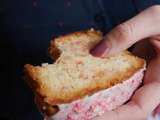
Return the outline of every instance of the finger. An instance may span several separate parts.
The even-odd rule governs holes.
[[[152,59],[147,67],[147,69],[146,73],[144,77],[144,82],[143,80],[144,84],[147,84],[153,82],[153,81],[158,82],[160,83],[160,74],[159,76],[160,72],[160,57],[154,57],[156,58]]]
[[[160,57],[160,35],[156,36],[151,38],[151,42],[153,45],[156,51],[158,57],[159,55]]]
[[[126,22],[119,25],[110,32],[105,36],[103,41],[97,45],[98,46],[91,51],[91,52],[94,56],[98,56],[103,57],[111,55],[128,48],[135,43],[140,40],[151,36],[156,35],[160,33],[160,6],[157,5],[157,6],[152,7],[147,9],[131,19]]]
[[[117,109],[116,110],[104,113],[104,115],[100,117],[94,119],[97,120],[130,120],[142,120],[146,118],[156,107],[160,102],[160,97],[159,93],[160,89],[160,83],[154,82],[149,84],[148,84],[142,87],[137,91],[133,97],[130,102],[125,105],[123,105]]]
[[[153,114],[154,118],[156,115],[160,115],[160,103],[159,106],[154,110]]]

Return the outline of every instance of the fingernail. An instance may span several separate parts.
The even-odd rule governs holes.
[[[107,44],[103,43],[100,43],[98,46],[91,50],[91,54],[96,57],[105,57],[106,56],[108,52],[108,48]]]

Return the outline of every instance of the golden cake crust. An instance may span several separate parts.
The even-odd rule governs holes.
[[[124,64],[123,62],[120,70],[112,74],[112,73],[108,72],[108,73],[101,70],[97,71],[94,71],[94,77],[86,83],[86,81],[81,81],[81,87],[78,83],[80,82],[77,78],[77,84],[74,85],[76,86],[69,86],[67,89],[65,85],[67,85],[73,82],[66,78],[65,77],[62,83],[64,84],[59,84],[60,87],[55,86],[51,86],[51,84],[58,82],[56,78],[57,76],[52,75],[52,71],[54,72],[53,68],[55,68],[54,64],[51,64],[45,67],[37,66],[33,66],[27,63],[24,67],[25,74],[27,81],[33,90],[35,94],[38,105],[41,111],[45,113],[46,115],[50,115],[57,112],[58,111],[57,104],[67,103],[82,98],[87,95],[91,95],[101,90],[109,88],[128,79],[133,75],[139,70],[144,67],[145,63],[145,61],[144,60],[133,55],[129,52],[128,51],[124,51],[116,55],[111,56],[110,58],[106,58],[109,63],[113,64],[117,64],[112,61],[117,60],[124,60]],[[83,44],[84,40],[89,41],[93,40],[93,41],[86,44],[89,50],[99,42],[102,38],[102,34],[98,31],[92,30],[87,30],[89,31],[85,31],[77,32],[65,35],[57,38],[53,41],[52,41],[50,46],[49,49],[49,53],[52,58],[55,59],[59,58],[63,52],[63,48],[59,45],[68,43],[71,41],[75,40],[75,41],[79,39]],[[128,66],[129,67],[123,68],[123,67],[127,62]],[[111,66],[110,65],[106,66],[106,68]],[[68,46],[71,47],[73,46]],[[117,65],[112,65],[115,66]],[[76,81],[75,79],[74,82]]]

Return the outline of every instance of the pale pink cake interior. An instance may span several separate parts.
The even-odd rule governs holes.
[[[141,84],[145,67],[142,69],[141,69],[137,72],[130,78],[122,83],[116,85],[108,89],[100,91],[96,93],[91,96],[88,96],[82,99],[77,100],[72,102],[68,104],[62,104],[58,105],[59,107],[59,112],[53,116],[49,118],[45,118],[45,120],[92,120],[94,117],[102,115],[103,113],[114,109],[123,104],[127,101],[129,100],[133,93],[138,87]]]

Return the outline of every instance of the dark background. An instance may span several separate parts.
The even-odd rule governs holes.
[[[0,5],[0,13],[1,17],[0,22],[0,57],[1,61],[0,64],[1,68],[0,87],[0,119],[13,120],[41,120],[42,118],[36,107],[34,103],[34,99],[33,95],[31,91],[23,79],[23,68],[24,64],[28,63],[36,65],[46,62],[52,62],[49,58],[47,54],[47,48],[51,39],[62,34],[64,34],[75,31],[88,29],[92,27],[100,30],[106,33],[112,29],[113,27],[130,18],[137,14],[138,10],[141,10],[147,7],[160,2],[159,0],[114,0],[110,1],[104,0],[42,0],[5,0]]]

